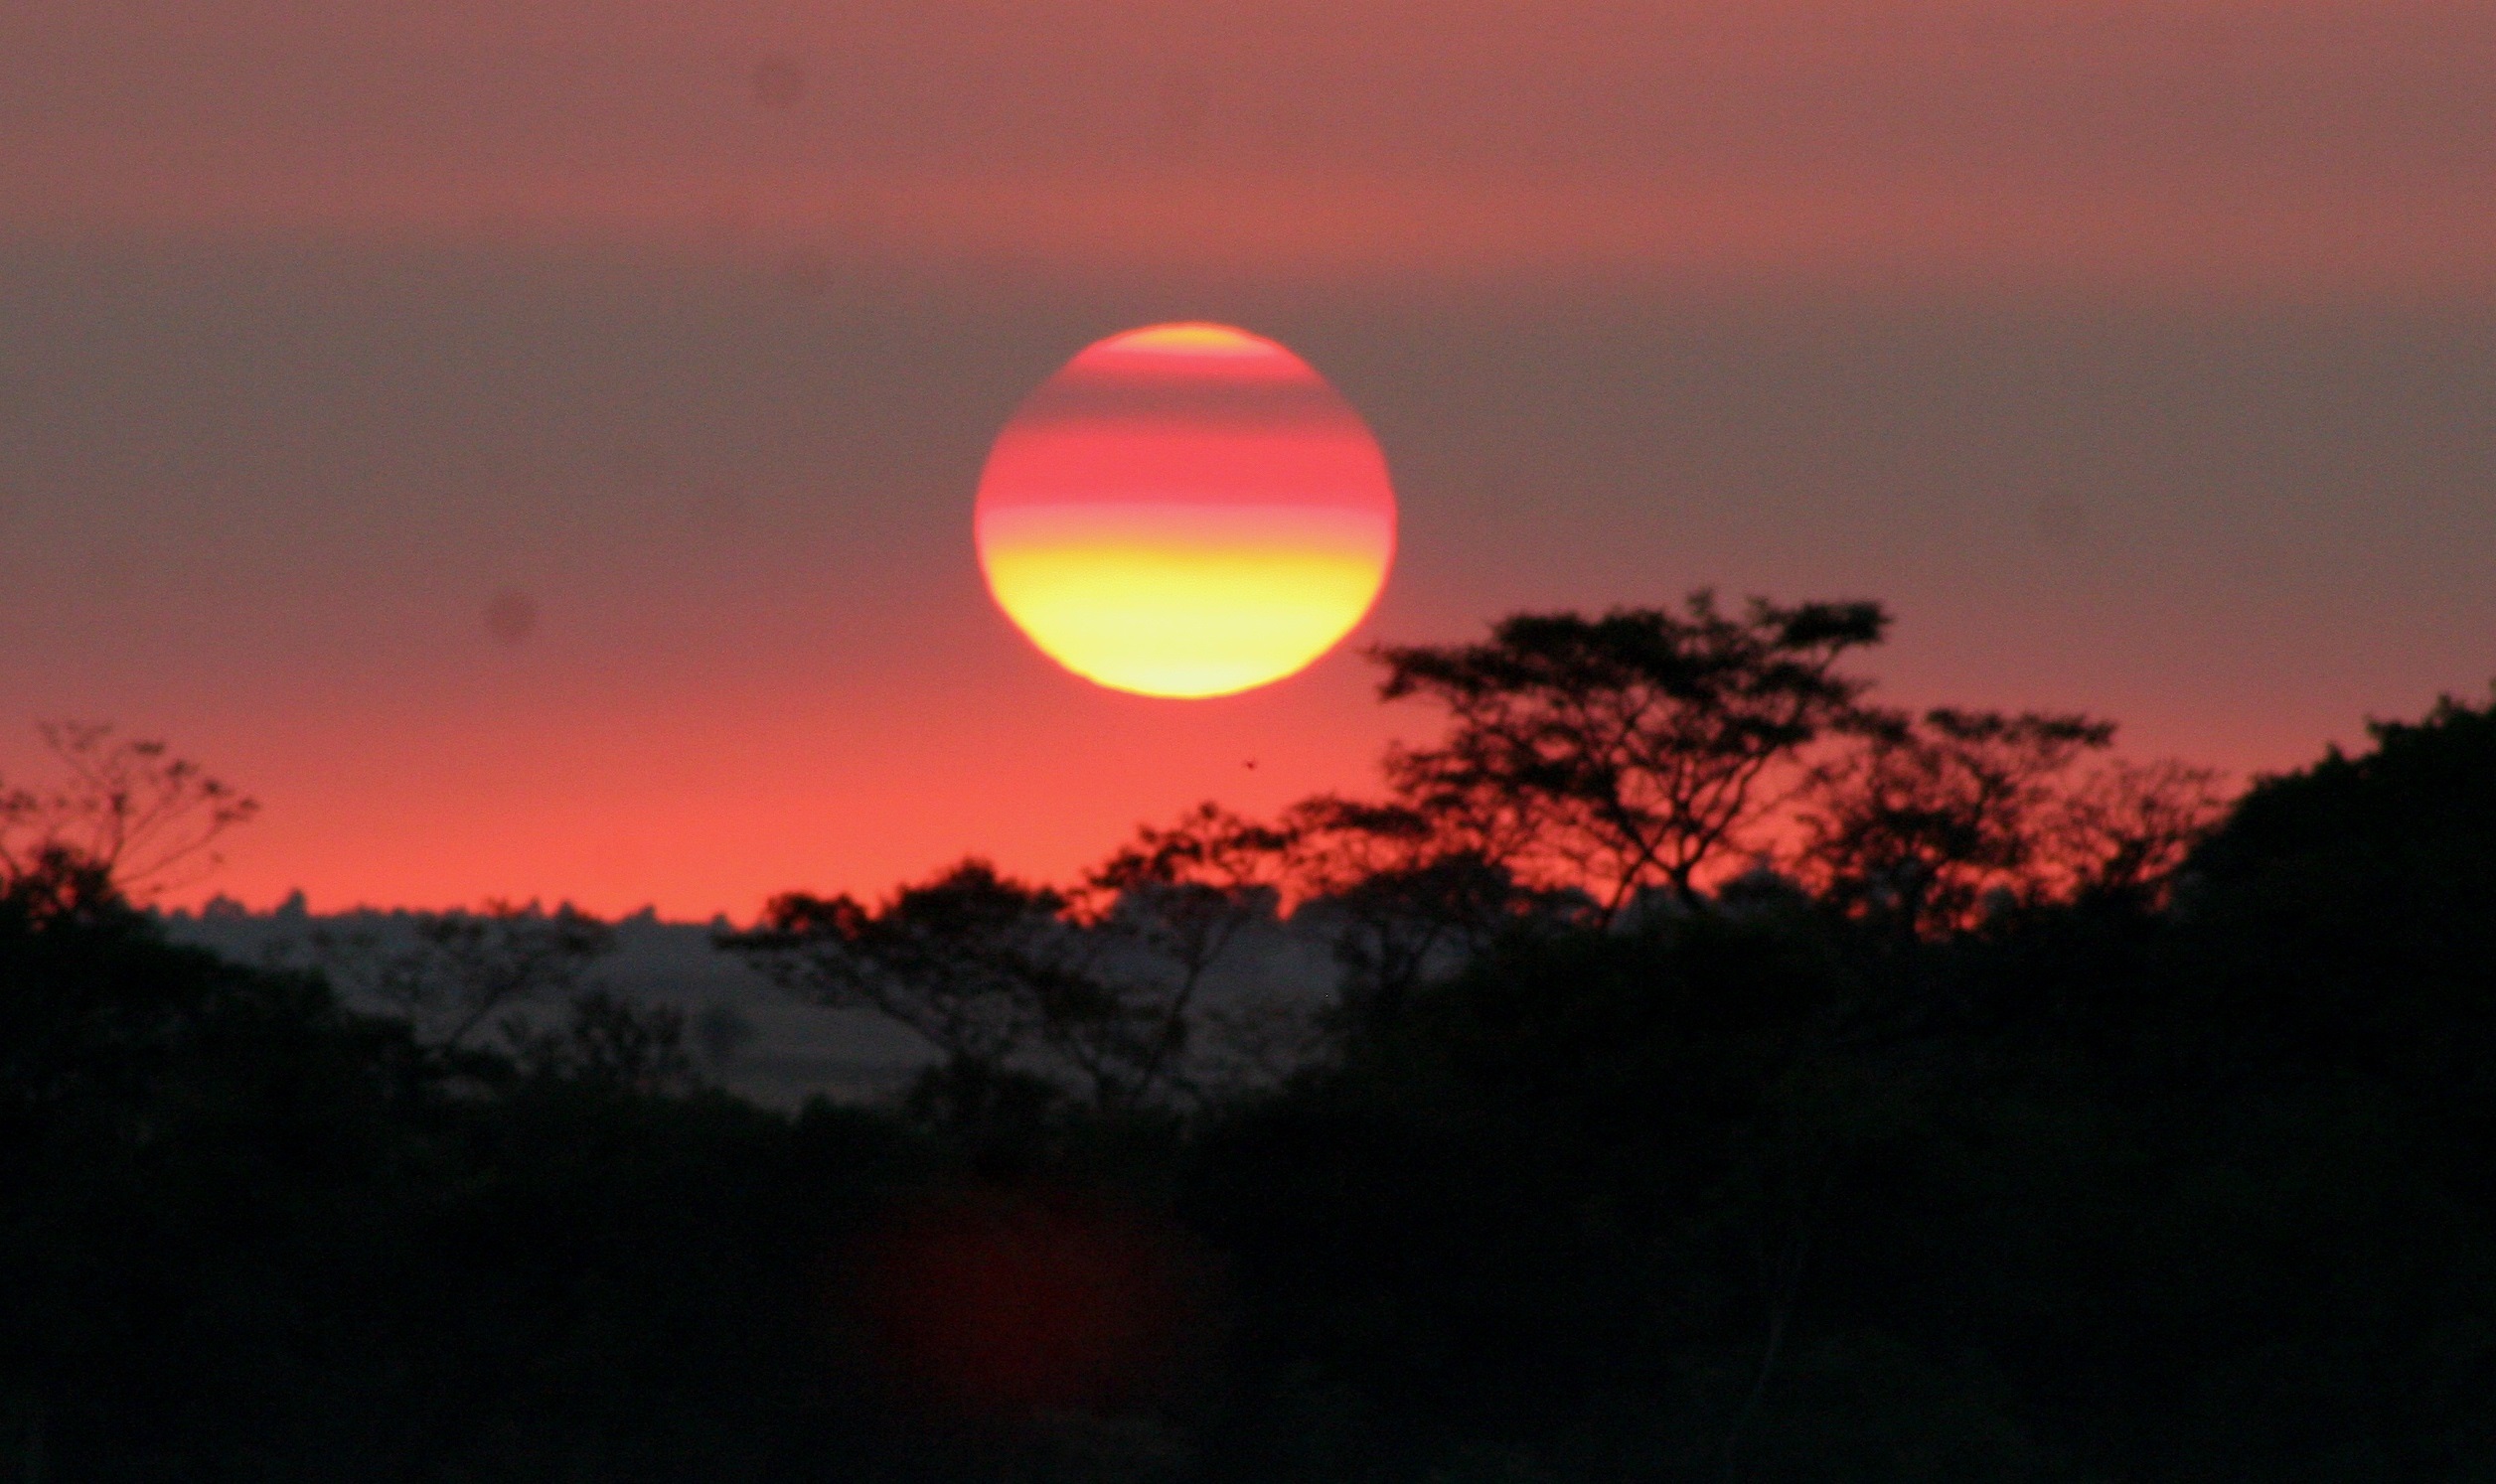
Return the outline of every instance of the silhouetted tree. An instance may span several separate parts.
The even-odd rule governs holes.
[[[2148,900],[2217,813],[2213,775],[2178,765],[2113,764],[2083,773],[2083,760],[2111,746],[2115,725],[2075,714],[1935,708],[1918,717],[1882,712],[1857,721],[1854,744],[1815,768],[1797,814],[1802,832],[1794,860],[1802,880],[1831,905],[1916,935],[1965,931],[1997,909],[2082,898]]]
[[[571,961],[546,913],[486,914],[413,950],[471,966],[507,1029],[449,1057],[400,1018],[355,1013],[316,974],[233,964],[175,945],[94,857],[31,834],[0,885],[0,1474],[85,1480],[713,1481],[866,1484],[1236,1484],[1297,1477],[1380,1484],[1796,1484],[1823,1479],[2164,1484],[2496,1479],[2496,1211],[2484,1197],[2496,1135],[2496,706],[2454,702],[2254,788],[2205,830],[2215,785],[2198,770],[2106,762],[2104,725],[2071,715],[1874,714],[1851,692],[1815,735],[1754,774],[1747,812],[1690,884],[1714,910],[1612,914],[1537,898],[1579,857],[1499,842],[1521,820],[1567,831],[1577,816],[1534,793],[1309,801],[1264,823],[1206,808],[1141,834],[1070,894],[966,863],[880,903],[787,896],[734,947],[811,996],[915,1020],[949,1058],[915,1093],[946,1124],[821,1102],[789,1114],[687,1089],[682,1020],[569,980],[568,1021],[497,987]],[[1278,1084],[1166,1118],[1138,1106],[1190,1081],[1226,964],[1280,902],[1326,910],[1398,1003]],[[1766,841],[1796,873],[1732,888],[1724,869]]]
[[[1202,1001],[1207,977],[1247,930],[1275,922],[1287,871],[1288,835],[1206,803],[1170,826],[1148,826],[1087,877],[1084,926],[1097,942],[1085,974],[1065,981],[1083,997],[1042,1015],[1042,1036],[1090,1077],[1099,1106],[1136,1106],[1188,1078],[1187,1058],[1207,1017]],[[1253,1016],[1257,1007],[1230,1006],[1228,1010]],[[1231,1017],[1216,1015],[1213,1023],[1232,1029]]]
[[[126,914],[130,909],[106,868],[65,846],[49,844],[0,870],[0,914],[24,930],[55,924],[89,923]]]
[[[2311,767],[2257,782],[2188,859],[2177,904],[2214,964],[2194,1004],[2207,1021],[2192,1028],[2199,1036],[2270,1039],[2323,1066],[2355,1058],[2402,1070],[2403,1080],[2420,1088],[2474,1088],[2496,1099],[2496,1001],[2489,965],[2496,964],[2496,702],[2471,707],[2446,696],[2420,721],[2370,723],[2372,747],[2352,757],[2335,747]],[[2467,1114],[2471,1139],[2496,1152],[2489,1101]]]
[[[118,739],[107,724],[60,722],[39,727],[44,743],[66,771],[67,778],[50,787],[12,786],[0,778],[0,887],[23,877],[46,877],[59,886],[80,871],[91,871],[117,895],[142,900],[189,883],[219,863],[213,845],[225,832],[256,816],[258,804],[189,761],[172,756],[162,741]]]
[[[1005,878],[984,861],[967,861],[869,911],[851,898],[788,894],[769,903],[760,927],[721,939],[777,982],[821,1003],[873,1010],[917,1033],[943,1056],[946,1079],[984,1086],[1008,1075],[1071,1074],[1096,1110],[1132,1109],[1188,1084],[1207,978],[1245,929],[1275,919],[1282,855],[1272,832],[1208,806],[1167,828],[1147,827],[1069,894]]]
[[[1682,616],[1660,609],[1617,609],[1595,620],[1572,614],[1521,615],[1501,621],[1484,644],[1380,648],[1386,699],[1422,695],[1447,706],[1453,726],[1438,745],[1394,752],[1388,765],[1397,800],[1433,817],[1464,818],[1484,842],[1484,859],[1537,871],[1548,885],[1583,885],[1595,895],[1597,920],[1611,922],[1641,886],[1658,882],[1686,905],[1701,903],[1701,878],[1714,862],[1746,851],[1746,831],[1781,801],[1809,744],[1854,720],[1865,681],[1838,671],[1840,659],[1883,638],[1889,618],[1876,603],[1809,603],[1789,607],[1756,599],[1740,617],[1726,615],[1705,591],[1692,595]]]
[[[2231,804],[2218,771],[2173,760],[2139,763],[2116,760],[2094,771],[2067,795],[2053,824],[2053,846],[2068,871],[2069,891],[2075,900],[2151,907],[2166,906],[2177,877],[2193,851],[2222,821]]]
[[[880,907],[870,910],[845,894],[828,899],[795,892],[772,899],[755,930],[724,935],[720,945],[743,956],[772,981],[820,1004],[872,1010],[916,1033],[944,1059],[938,1075],[972,1098],[1003,1087],[1016,1060],[1027,1059],[1047,1016],[1076,1017],[1096,1012],[1098,992],[1087,975],[1092,949],[1066,920],[1063,894],[1001,875],[989,862],[972,859],[897,892]]]
[[[1922,934],[1973,926],[1988,899],[2039,901],[2048,889],[2050,816],[2061,802],[2064,778],[2085,753],[2110,746],[2114,726],[2075,714],[1980,712],[1939,707],[1919,717],[1888,713],[1864,719],[1860,745],[1816,769],[1800,816],[1805,832],[1798,855],[1808,881],[1831,903]]]
[[[1550,894],[1527,891],[1478,833],[1461,826],[1451,831],[1443,815],[1408,803],[1370,803],[1326,795],[1305,800],[1287,812],[1280,832],[1287,844],[1292,885],[1313,915],[1331,921],[1335,956],[1344,969],[1346,1006],[1357,1020],[1392,1018],[1424,979],[1482,948],[1519,913],[1547,903]]]

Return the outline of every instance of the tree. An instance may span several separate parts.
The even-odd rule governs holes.
[[[68,925],[94,925],[102,920],[130,914],[132,909],[114,885],[109,872],[61,845],[49,845],[28,853],[23,859],[0,864],[0,926],[17,931]]]
[[[1438,746],[1392,753],[1388,770],[1399,800],[1433,817],[1463,820],[1493,863],[1519,866],[1550,886],[1582,886],[1595,895],[1597,921],[1611,923],[1641,887],[1659,883],[1684,905],[1700,905],[1702,878],[1716,862],[1744,852],[1750,831],[1784,797],[1779,774],[1798,774],[1804,751],[1827,733],[1853,724],[1866,682],[1837,670],[1847,653],[1880,642],[1890,620],[1877,603],[1810,603],[1790,607],[1755,598],[1742,616],[1728,616],[1704,589],[1687,599],[1685,616],[1658,609],[1616,609],[1595,620],[1569,613],[1519,615],[1497,623],[1487,644],[1379,648],[1372,656],[1387,667],[1383,697],[1425,696],[1448,707],[1453,727]]]
[[[2191,854],[2178,889],[2180,913],[2215,961],[2232,966],[2233,995],[2201,1000],[2205,1027],[2241,1038],[2251,1028],[2301,1046],[2297,1055],[2337,1060],[2357,1052],[2400,1068],[2418,1087],[2496,1090],[2496,997],[2487,992],[2496,952],[2496,698],[2473,707],[2445,696],[2419,721],[2370,723],[2372,746],[2351,756],[2335,747],[2310,767],[2259,780]],[[2496,1148],[2495,1097],[2481,1097],[2466,1115],[2482,1148]]]
[[[1357,1017],[1391,1019],[1445,958],[1478,952],[1520,910],[1534,906],[1541,898],[1519,886],[1509,868],[1493,856],[1480,833],[1409,803],[1366,803],[1324,794],[1304,801],[1287,812],[1283,830],[1293,887],[1318,914],[1333,920],[1335,956],[1347,974],[1346,996]]]
[[[0,888],[16,889],[21,882],[45,881],[58,891],[83,882],[121,897],[142,900],[190,883],[221,862],[212,846],[227,830],[255,816],[257,803],[190,761],[174,757],[162,741],[116,738],[108,725],[61,721],[38,727],[46,746],[67,771],[67,779],[51,788],[12,787],[0,778]]]
[[[1139,1104],[1187,1076],[1186,1061],[1203,1019],[1230,1033],[1255,1033],[1256,1008],[1208,1016],[1201,1002],[1208,976],[1249,929],[1275,921],[1287,878],[1291,837],[1284,829],[1247,820],[1208,802],[1168,827],[1148,826],[1086,878],[1085,926],[1099,942],[1082,993],[1043,1009],[1042,1035],[1089,1076],[1102,1106]]]
[[[1541,900],[1486,857],[1481,837],[1458,822],[1401,803],[1369,803],[1323,794],[1294,805],[1271,822],[1250,820],[1206,803],[1167,828],[1150,826],[1089,878],[1087,926],[1104,940],[1098,973],[1143,1041],[1129,1058],[1140,1095],[1192,1072],[1180,1059],[1201,1032],[1212,1032],[1225,1052],[1269,1080],[1306,1061],[1320,1038],[1312,1006],[1268,997],[1206,1005],[1201,998],[1207,976],[1249,929],[1273,923],[1288,902],[1297,922],[1326,932],[1345,974],[1342,997],[1355,1020],[1391,1016],[1428,974],[1484,946],[1518,912]]]
[[[2074,713],[1976,711],[1940,707],[1914,717],[1899,713],[1870,713],[1855,726],[1856,745],[1815,768],[1797,814],[1802,833],[1795,868],[1821,899],[1849,913],[1925,936],[1969,929],[1995,907],[2081,899],[2150,901],[2217,812],[2214,774],[2173,764],[2112,763],[2083,774],[2082,761],[2112,746],[2115,725]]]
[[[2224,819],[2230,803],[2217,771],[2168,759],[2140,765],[2119,760],[2098,770],[2067,796],[2055,823],[2056,847],[2069,872],[2071,894],[2077,899],[2159,907],[2167,904],[2173,883],[2195,849]]]
[[[828,899],[795,892],[773,898],[755,930],[722,935],[721,946],[742,955],[776,984],[828,1007],[871,1009],[916,1033],[944,1058],[948,1074],[967,1079],[995,1077],[1034,1041],[1044,1000],[1073,998],[1086,951],[1063,916],[1067,904],[1062,894],[1003,876],[986,860],[968,859],[920,884],[905,887],[874,910],[845,894]]]
[[[1273,852],[1257,826],[1207,807],[1169,829],[1146,828],[1072,894],[1004,877],[985,861],[967,860],[869,910],[847,895],[826,899],[795,892],[773,899],[757,929],[720,939],[780,985],[830,1007],[869,1009],[915,1032],[944,1058],[936,1079],[963,1108],[995,1095],[1024,1098],[1031,1078],[1071,1073],[1094,1108],[1133,1109],[1184,1083],[1207,976],[1245,927],[1274,916]]]
[[[2036,900],[2046,891],[2047,815],[2060,804],[2059,783],[2083,754],[2110,746],[2114,726],[2077,714],[1993,712],[1936,708],[1919,717],[1890,713],[1867,719],[1859,746],[1815,770],[1801,819],[1805,833],[1799,859],[1806,880],[1837,907],[1920,934],[1971,926],[1990,897]]]

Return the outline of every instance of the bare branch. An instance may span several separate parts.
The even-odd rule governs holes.
[[[0,877],[21,877],[46,857],[73,858],[98,869],[122,897],[143,902],[199,880],[223,862],[212,846],[224,832],[256,816],[258,803],[187,760],[173,757],[161,741],[116,738],[108,724],[58,722],[39,726],[44,742],[68,776],[50,790],[0,784]]]

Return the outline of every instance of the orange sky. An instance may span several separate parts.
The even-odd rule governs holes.
[[[1392,727],[1349,653],[1268,691],[1194,704],[1110,695],[1056,671],[992,611],[970,546],[970,505],[988,444],[1019,399],[1084,344],[1133,325],[1195,317],[1244,325],[1309,357],[1379,434],[1403,505],[1397,573],[1356,640],[1458,637],[1513,606],[1663,601],[1690,587],[1890,600],[1900,637],[1870,664],[1903,699],[2084,706],[2124,719],[2138,746],[2259,769],[2496,672],[2496,4],[2433,0],[1753,0],[1749,3],[816,3],[307,5],[299,0],[147,0],[0,9],[0,772],[33,771],[31,720],[83,715],[170,737],[267,803],[215,884],[250,900],[447,904],[499,893],[740,916],[784,886],[872,890],[972,848],[1055,876],[1205,795],[1253,808],[1359,781]],[[515,640],[484,621],[500,593],[524,594],[537,623]]]

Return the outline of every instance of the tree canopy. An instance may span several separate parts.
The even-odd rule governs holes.
[[[1209,807],[1145,830],[1064,889],[968,861],[870,903],[792,891],[728,943],[798,992],[917,1026],[943,1064],[907,1098],[776,1114],[704,1086],[666,1022],[597,983],[594,920],[509,904],[434,919],[405,952],[355,944],[291,966],[232,964],[172,943],[104,856],[57,834],[0,862],[0,1467],[27,1481],[910,1481],[914,1484],[1607,1481],[2460,1481],[2496,1479],[2496,1210],[2483,1197],[2496,1131],[2496,705],[2450,702],[2223,802],[2206,773],[2114,756],[2110,726],[2076,713],[1885,708],[1838,662],[1879,636],[1873,609],[1690,610],[1518,620],[1480,645],[1385,653],[1390,675],[1447,705],[1448,734],[1391,760],[1382,798],[1322,797],[1256,819]],[[1304,917],[1337,952],[1291,1054],[1244,1081],[1203,1075],[1226,954]],[[1678,735],[1711,785],[1682,792],[1660,750]]]

